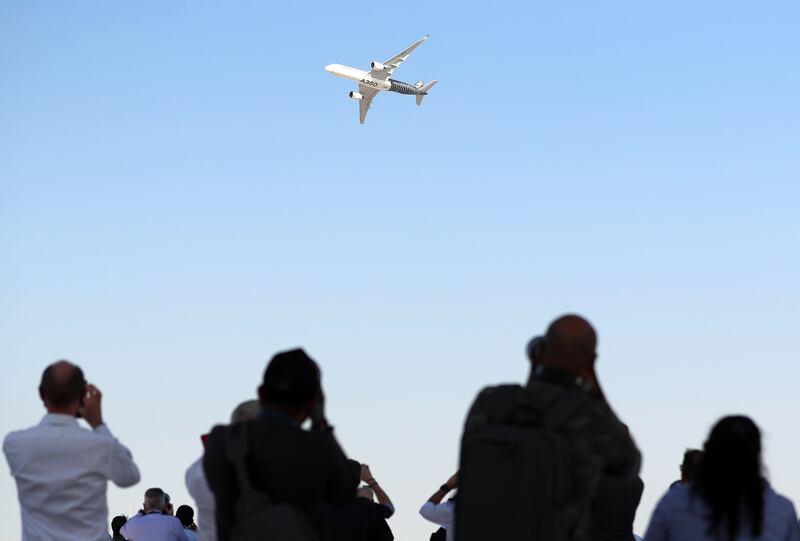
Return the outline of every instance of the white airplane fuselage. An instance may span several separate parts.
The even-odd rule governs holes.
[[[325,70],[337,76],[356,81],[360,83],[373,87],[380,90],[390,90],[391,86],[392,86],[389,80],[383,80],[373,79],[369,76],[369,72],[355,68],[338,64],[332,64],[325,66]]]
[[[362,125],[374,97],[382,91],[415,96],[415,100],[418,106],[421,105],[423,99],[438,81],[434,80],[427,83],[419,80],[415,85],[390,78],[396,68],[403,63],[416,48],[426,40],[429,36],[424,36],[412,45],[383,63],[375,61],[371,62],[369,71],[363,70],[339,64],[327,64],[324,69],[333,75],[358,82],[358,88],[348,94],[350,98],[359,102],[359,120]]]

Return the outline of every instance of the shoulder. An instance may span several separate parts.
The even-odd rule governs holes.
[[[670,513],[688,504],[691,497],[690,487],[684,483],[678,483],[671,486],[656,504],[656,511],[663,513]]]
[[[513,401],[521,392],[523,388],[519,385],[513,384],[498,385],[485,387],[478,393],[469,410],[464,430],[469,431],[492,422],[494,417],[493,413],[498,406],[504,402],[513,403]]]
[[[196,481],[199,477],[203,476],[202,460],[202,456],[201,456],[187,468],[184,479],[187,486],[192,483]]]
[[[213,440],[217,440],[225,437],[228,431],[229,427],[228,425],[215,425],[211,430],[208,435],[207,442],[211,442]]]
[[[145,516],[138,513],[128,519],[122,527],[121,530],[127,530],[133,526],[134,526]]]
[[[765,481],[764,496],[765,504],[783,514],[790,515],[796,518],[796,511],[792,500],[774,490],[769,483]]]
[[[39,436],[44,434],[44,427],[38,424],[31,427],[12,431],[7,434],[4,439],[4,446],[21,442],[23,442],[29,439],[34,439]]]
[[[5,437],[3,443],[3,448],[6,453],[21,451],[32,445],[39,446],[42,439],[52,438],[53,432],[49,427],[41,425],[35,425],[31,427],[10,432]],[[92,431],[76,425],[67,428],[68,432],[60,431],[58,437],[60,445],[68,444],[80,441],[93,441],[94,435]]]
[[[517,394],[524,388],[518,384],[497,384],[499,385],[487,386],[480,390],[476,398],[476,402],[484,400],[493,400],[500,396],[505,396],[511,394]]]
[[[205,450],[206,450],[205,455],[213,454],[217,450],[223,448],[230,428],[226,425],[216,425],[211,430],[206,441]]]
[[[664,498],[672,501],[687,501],[692,495],[692,490],[691,485],[683,482],[679,482],[670,486],[665,495]]]
[[[32,429],[25,429],[23,430],[18,430],[10,432],[4,437],[3,444],[3,449],[7,452],[12,449],[16,448],[21,442],[25,440],[27,433]]]

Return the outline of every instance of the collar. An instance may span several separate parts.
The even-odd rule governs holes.
[[[47,426],[73,426],[78,427],[78,421],[76,417],[65,414],[51,413],[47,413],[40,422],[40,425]]]

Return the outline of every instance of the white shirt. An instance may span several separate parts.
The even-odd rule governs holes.
[[[454,519],[454,501],[450,500],[439,504],[435,504],[429,501],[424,504],[420,510],[420,515],[427,520],[443,527],[446,531],[446,537],[447,541],[454,541],[453,527]]]
[[[111,433],[104,424],[91,431],[80,427],[75,417],[62,414],[47,414],[38,425],[28,429],[9,433],[5,438],[3,448],[12,475],[16,481],[21,512],[23,541],[108,541],[108,513],[106,497],[107,483],[109,479],[121,487],[128,487],[138,482],[141,477],[129,451]]]
[[[156,511],[141,515],[137,515],[128,520],[120,529],[120,533],[127,539],[134,541],[187,541],[188,538],[179,519],[173,516],[161,514],[160,512]]]
[[[213,493],[210,489],[203,470],[203,461],[202,456],[188,468],[185,477],[185,483],[190,496],[195,500],[197,512],[198,536],[200,541],[217,541],[217,533],[215,515],[215,502]]]

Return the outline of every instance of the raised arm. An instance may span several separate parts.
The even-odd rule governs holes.
[[[420,510],[420,515],[427,520],[431,522],[447,528],[451,527],[453,516],[452,504],[445,503],[441,504],[442,500],[450,491],[458,486],[458,473],[456,473],[431,496],[423,505]]]
[[[115,438],[103,420],[102,415],[102,393],[95,385],[87,384],[80,412],[82,416],[92,428],[94,433],[109,438],[112,442],[111,457],[109,463],[108,477],[119,487],[126,488],[136,484],[140,479],[140,471],[134,462],[130,451]]]
[[[389,497],[372,474],[368,465],[362,463],[361,468],[361,481],[365,482],[374,491],[379,504],[381,504],[387,507],[394,513],[394,507]]]
[[[457,471],[455,474],[450,477],[448,481],[439,488],[427,501],[438,505],[447,494],[458,486],[459,475]]]

